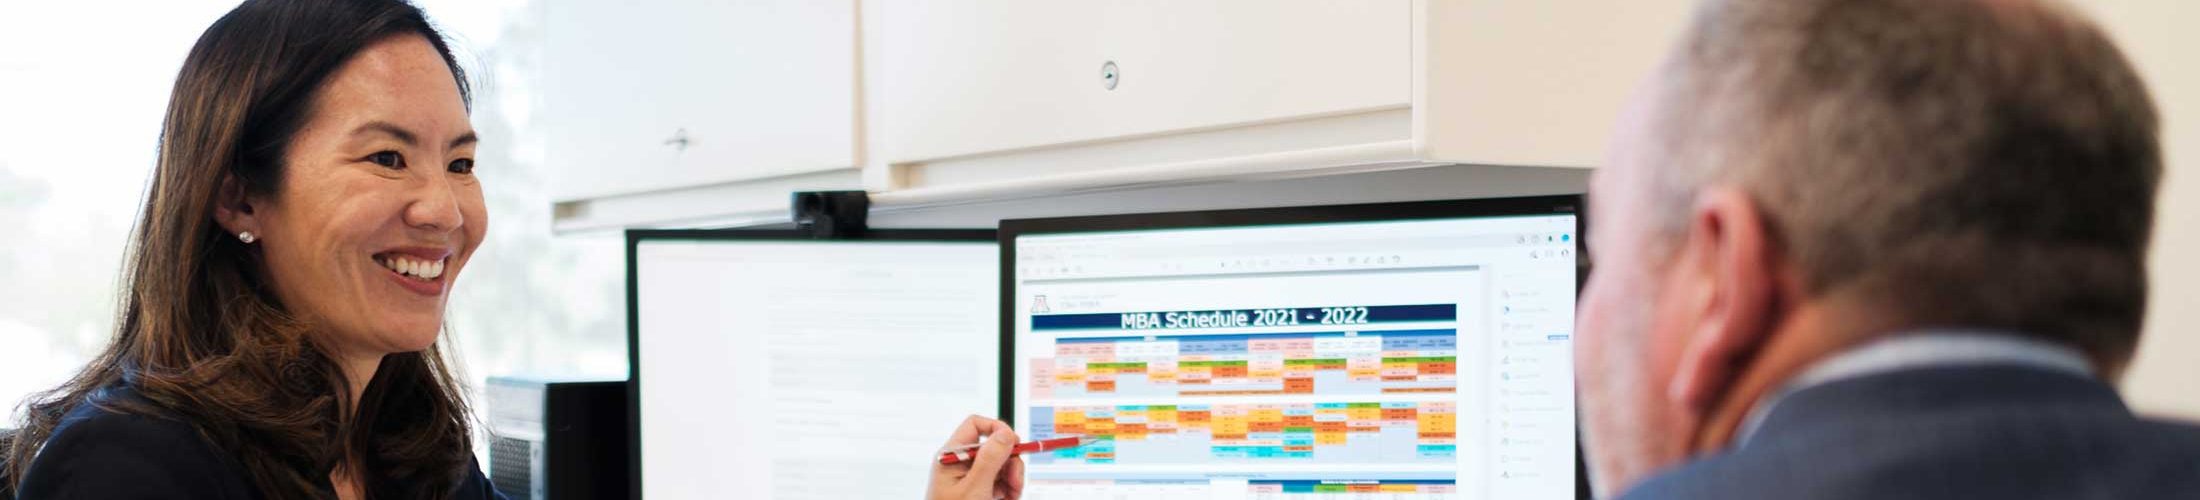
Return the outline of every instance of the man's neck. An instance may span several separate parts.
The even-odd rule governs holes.
[[[1756,402],[1773,394],[1790,379],[1815,363],[1870,339],[1872,328],[1839,320],[1842,318],[1878,317],[1874,315],[1862,315],[1824,303],[1800,305],[1778,324],[1746,365],[1735,368],[1741,374],[1725,392],[1729,395],[1705,411],[1691,445],[1696,454],[1713,453],[1728,450]]]

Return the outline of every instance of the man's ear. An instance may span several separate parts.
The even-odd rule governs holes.
[[[1691,275],[1704,295],[1696,306],[1694,327],[1680,353],[1668,391],[1670,400],[1693,412],[1709,412],[1734,384],[1756,350],[1769,338],[1780,291],[1774,267],[1779,258],[1758,204],[1743,191],[1731,186],[1711,186],[1702,191],[1690,211],[1689,231],[1675,258],[1676,272]]]
[[[248,190],[241,179],[234,175],[224,175],[216,193],[212,216],[225,232],[233,236],[246,232],[257,234],[261,233],[261,225],[253,205],[255,198],[247,194]]]

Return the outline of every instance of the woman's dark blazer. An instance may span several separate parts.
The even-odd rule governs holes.
[[[252,485],[249,474],[237,459],[216,449],[190,425],[177,419],[113,412],[92,404],[81,404],[66,415],[31,464],[17,493],[18,500],[73,499],[217,499],[258,500],[263,498]],[[503,500],[476,466],[459,484],[454,499]],[[117,387],[96,392],[93,398],[138,398],[134,392]],[[324,478],[321,483],[326,498],[334,498],[333,488]]]

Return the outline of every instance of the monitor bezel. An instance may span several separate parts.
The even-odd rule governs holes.
[[[1016,398],[1016,238],[1027,235],[1310,224],[1321,223],[1399,221],[1545,215],[1575,215],[1576,304],[1590,271],[1585,194],[1554,195],[1332,205],[1144,213],[1001,220],[997,233],[1000,244],[1000,405],[997,410],[1000,420],[1014,425]],[[1580,436],[1579,383],[1576,379],[1576,499],[1592,498]]]
[[[628,490],[632,499],[642,500],[643,464],[641,433],[641,372],[638,272],[639,268],[638,249],[643,243],[672,241],[741,243],[746,242],[813,242],[857,244],[866,243],[946,242],[978,244],[998,241],[997,231],[989,229],[871,229],[855,234],[831,238],[817,238],[810,232],[793,229],[630,229],[625,231],[625,280],[627,360],[629,364],[626,382],[627,402]]]

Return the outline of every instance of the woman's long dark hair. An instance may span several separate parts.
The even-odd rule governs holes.
[[[394,37],[421,36],[431,43],[457,77],[462,99],[471,102],[467,83],[444,39],[417,8],[400,0],[247,0],[209,27],[189,52],[175,83],[161,135],[158,162],[126,261],[116,334],[104,351],[66,384],[36,396],[25,408],[24,425],[7,451],[8,476],[19,482],[35,454],[67,413],[87,403],[116,412],[165,416],[188,422],[223,453],[236,458],[267,498],[321,497],[331,471],[340,465],[365,485],[369,498],[434,498],[447,496],[471,466],[470,416],[461,390],[438,348],[386,356],[359,401],[352,401],[346,375],[314,341],[314,327],[289,312],[273,295],[255,249],[226,234],[211,218],[223,182],[234,182],[253,194],[270,195],[281,187],[287,145],[315,108],[317,91],[338,68],[369,45]],[[114,386],[129,389],[143,398],[98,398],[95,393]]]

